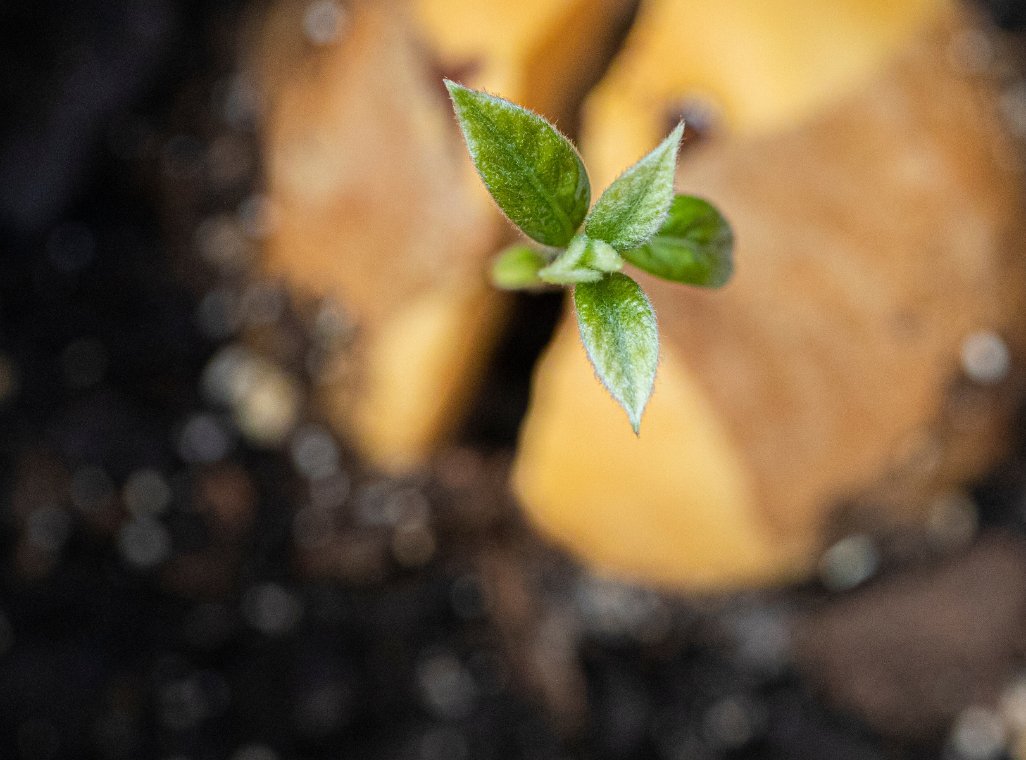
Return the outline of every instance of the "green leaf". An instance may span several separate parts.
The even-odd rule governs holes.
[[[513,245],[498,255],[493,263],[491,273],[492,283],[498,288],[508,290],[515,290],[543,287],[547,284],[539,278],[538,274],[548,263],[545,257],[538,251],[526,245]]]
[[[559,254],[553,263],[538,272],[538,276],[544,281],[553,284],[571,284],[583,282],[593,282],[602,279],[605,273],[619,271],[624,265],[623,259],[613,248],[603,241],[593,240],[584,235],[576,235],[567,249]]]
[[[562,247],[569,243],[583,220],[590,202],[590,185],[584,165],[572,144],[547,121],[533,112],[500,98],[445,80],[462,131],[472,159],[487,188],[503,212],[528,236],[545,245]]]
[[[658,147],[627,170],[609,186],[596,203],[585,223],[585,231],[589,237],[601,239],[621,251],[636,247],[644,243],[658,231],[664,220],[673,198],[673,183],[679,146],[684,127],[682,121]]]
[[[642,246],[623,253],[624,258],[637,267],[659,277],[676,282],[706,287],[720,287],[729,280],[733,270],[733,234],[729,224],[714,206],[701,199],[678,194],[674,199],[667,219],[657,234]]]
[[[626,411],[634,432],[638,433],[643,412],[652,391],[658,358],[658,334],[655,315],[648,299],[636,282],[622,273],[612,273],[597,282],[578,284],[574,290],[574,300],[582,342],[599,378],[614,398]]]

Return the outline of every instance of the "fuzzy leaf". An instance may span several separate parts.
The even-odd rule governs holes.
[[[702,199],[681,195],[674,198],[668,217],[658,233],[645,244],[622,254],[630,263],[651,274],[675,282],[706,287],[720,287],[728,281],[733,271],[733,234],[730,226],[716,208]]]
[[[513,245],[499,254],[493,262],[491,273],[492,283],[498,288],[508,290],[516,290],[543,287],[547,284],[539,278],[538,274],[548,263],[544,256],[538,251],[526,245]]]
[[[618,250],[622,251],[640,246],[658,231],[664,221],[673,198],[673,183],[679,146],[684,126],[682,121],[659,146],[626,171],[610,185],[596,203],[585,223],[585,231],[589,237],[604,240]]]
[[[642,414],[652,392],[658,357],[658,334],[655,315],[648,299],[637,283],[622,273],[613,273],[596,282],[578,284],[574,290],[574,300],[582,342],[599,378],[614,398],[625,409],[635,434],[639,432]]]
[[[559,254],[553,263],[538,272],[538,276],[544,281],[553,284],[569,284],[599,281],[606,273],[621,270],[625,261],[613,248],[603,241],[593,240],[583,235],[577,235],[570,243],[567,249]]]
[[[487,188],[503,212],[528,236],[545,245],[562,247],[569,243],[586,215],[590,200],[590,185],[584,165],[572,144],[547,121],[533,112],[500,98],[445,80],[462,131],[472,159]]]

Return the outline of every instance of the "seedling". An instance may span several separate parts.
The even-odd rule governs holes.
[[[679,124],[655,149],[619,176],[590,209],[591,185],[582,160],[571,142],[544,118],[509,101],[445,80],[468,150],[482,180],[501,210],[522,232],[541,246],[513,245],[498,256],[491,271],[494,284],[503,289],[533,289],[551,286],[571,286],[581,339],[600,381],[626,412],[636,435],[653,386],[658,359],[658,330],[652,305],[636,281],[621,272],[625,262],[666,280],[705,287],[722,287],[732,274],[732,230],[717,210],[703,199],[674,194],[673,181],[684,124]]]

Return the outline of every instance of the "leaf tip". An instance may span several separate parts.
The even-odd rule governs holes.
[[[674,162],[676,162],[681,146],[686,125],[682,118],[677,124],[671,132],[667,136],[663,142],[663,146],[670,150],[674,158]]]
[[[443,83],[454,106],[458,110],[460,106],[460,97],[469,92],[469,89],[462,85],[454,81],[447,78],[443,78]]]
[[[636,437],[640,439],[640,433],[641,417],[630,414],[629,413],[630,423],[633,431]]]
[[[472,95],[475,91],[459,83],[447,78],[443,78],[443,83],[456,110],[459,113],[467,102],[468,97]]]
[[[627,414],[632,430],[636,437],[640,437],[640,429],[644,413],[651,395],[651,387],[646,396],[638,403],[632,407],[622,403],[622,405]]]

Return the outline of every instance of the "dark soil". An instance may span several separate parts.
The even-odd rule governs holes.
[[[229,361],[264,361],[305,389],[317,383],[324,355],[346,344],[346,322],[327,304],[293,302],[278,284],[253,281],[244,273],[260,234],[253,105],[232,65],[243,3],[155,0],[123,5],[89,1],[11,4],[0,10],[0,97],[14,117],[0,133],[0,431],[0,758],[128,758],[270,760],[277,758],[402,758],[461,760],[496,758],[833,758],[1001,758],[1009,736],[987,745],[987,720],[1022,687],[1026,567],[1022,467],[1012,460],[973,494],[977,533],[931,544],[922,536],[894,536],[877,545],[882,559],[856,588],[842,591],[835,572],[806,587],[724,598],[682,599],[597,579],[526,529],[504,484],[531,366],[555,319],[558,302],[520,310],[460,441],[419,477],[395,481],[369,470],[300,403],[293,433],[277,445],[260,445],[238,424],[217,384],[217,367]],[[1021,6],[1004,2],[1003,19],[1021,19]]]

